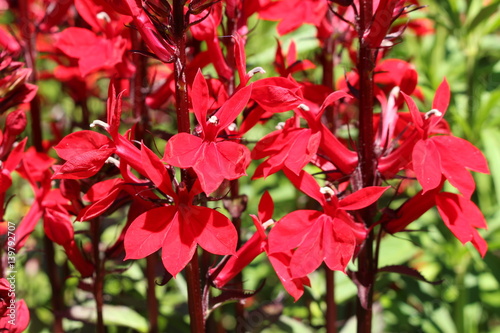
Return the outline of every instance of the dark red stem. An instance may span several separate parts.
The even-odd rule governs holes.
[[[135,135],[137,140],[141,140],[145,138],[145,134],[149,128],[149,118],[148,109],[145,101],[146,99],[146,94],[143,90],[147,89],[147,58],[139,54],[135,53],[132,56],[136,70],[133,76],[131,84],[131,97],[133,108],[134,118],[138,120],[135,130]],[[143,40],[142,40],[138,31],[131,30],[131,34],[133,47],[134,50],[144,50],[145,46]]]
[[[172,21],[172,31],[177,53],[174,62],[175,88],[175,92],[178,132],[190,133],[190,121],[188,105],[188,95],[185,71],[186,65],[186,33],[187,23],[185,20],[184,7],[186,0],[173,0]],[[190,262],[186,267],[186,277],[188,292],[188,304],[190,319],[191,332],[196,333],[205,331],[205,312],[203,306],[199,265],[197,252],[195,253]],[[182,179],[185,183],[189,183],[189,176],[187,170],[182,170]]]
[[[326,290],[326,302],[327,306],[326,317],[326,323],[327,333],[336,333],[337,331],[336,321],[337,315],[337,309],[335,299],[335,280],[334,271],[330,270],[329,268],[325,266]]]
[[[149,332],[154,333],[159,333],[158,322],[158,314],[159,316],[158,307],[158,302],[155,291],[156,287],[156,281],[155,283],[156,275],[156,266],[158,261],[157,258],[157,253],[153,253],[146,258],[146,264],[147,290],[147,302],[149,325]]]
[[[95,219],[90,222],[90,226],[92,238],[92,247],[95,269],[94,281],[93,290],[94,298],[96,302],[96,312],[97,316],[96,325],[96,332],[101,333],[105,333],[105,329],[103,317],[103,308],[104,300],[103,296],[104,280],[104,269],[103,262],[100,257],[100,252],[99,248],[100,240],[100,229],[99,227],[100,223],[100,219]]]
[[[54,315],[53,332],[58,333],[64,333],[62,321],[63,319],[64,306],[63,293],[60,275],[59,276],[59,271],[54,259],[55,255],[54,246],[51,240],[46,236],[44,236],[44,240],[45,256],[47,267],[47,272],[49,279],[52,291],[51,304]]]
[[[359,173],[359,183],[354,185],[357,189],[375,185],[376,181],[375,172],[376,168],[376,164],[374,152],[373,129],[373,118],[374,84],[373,80],[374,58],[374,52],[364,40],[363,36],[365,32],[369,27],[373,14],[373,5],[372,0],[362,0],[359,4],[358,30],[359,36],[359,48],[357,69],[359,74],[359,128],[358,149],[359,163],[357,172]],[[357,333],[366,333],[371,332],[372,319],[373,290],[376,274],[376,264],[373,255],[373,247],[374,235],[372,230],[367,237],[358,257],[358,271],[356,275],[359,284],[358,286],[366,298],[366,302],[362,302],[358,295],[357,306],[357,320],[358,324]],[[370,227],[372,223],[375,210],[373,205],[360,212],[366,227]]]
[[[36,84],[37,76],[35,50],[35,42],[36,32],[35,34],[33,23],[30,17],[29,8],[29,1],[25,0],[19,1],[20,19],[19,26],[22,37],[25,43],[25,48],[24,50],[27,67],[32,69],[30,80],[32,83]],[[31,136],[33,145],[38,152],[43,152],[41,122],[41,114],[40,99],[37,93],[30,103],[31,125]]]

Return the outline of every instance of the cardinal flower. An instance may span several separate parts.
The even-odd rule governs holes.
[[[137,259],[145,257],[162,248],[162,261],[167,271],[175,277],[188,263],[195,252],[197,244],[210,253],[221,255],[235,254],[237,235],[235,228],[229,219],[214,209],[193,205],[193,198],[201,192],[198,181],[189,192],[181,183],[176,192],[173,191],[170,178],[164,165],[154,153],[146,147],[142,145],[141,154],[141,160],[148,177],[157,187],[161,191],[173,200],[174,205],[166,205],[152,209],[138,216],[132,223],[126,233],[125,240],[126,259]]]
[[[320,203],[323,208],[323,212],[314,210],[298,210],[287,215],[281,219],[271,231],[269,235],[269,253],[273,253],[296,249],[292,256],[289,265],[292,277],[303,277],[317,269],[323,261],[332,270],[344,271],[348,263],[354,255],[356,248],[366,238],[366,230],[363,225],[354,221],[347,211],[360,209],[368,206],[377,200],[388,187],[368,187],[357,191],[341,200],[338,199],[333,190],[329,187],[321,188],[311,175],[302,170],[299,175],[285,169],[285,174],[296,187]]]
[[[186,133],[178,133],[167,142],[163,159],[166,163],[183,168],[193,168],[199,179],[203,191],[208,194],[216,190],[225,179],[231,180],[236,179],[246,174],[246,169],[250,161],[250,152],[246,147],[238,143],[225,140],[217,136],[231,124],[247,104],[252,92],[251,85],[240,90],[224,103],[218,111],[207,119],[208,99],[208,90],[206,81],[200,70],[196,75],[191,94],[193,107],[196,118],[202,129],[201,136],[196,136]]]

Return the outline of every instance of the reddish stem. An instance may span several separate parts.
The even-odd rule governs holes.
[[[100,240],[100,229],[99,231],[100,219],[95,219],[90,222],[91,233],[92,237],[92,248],[95,268],[94,279],[93,292],[96,303],[96,312],[97,316],[96,325],[96,332],[101,333],[106,332],[103,319],[103,308],[104,300],[103,296],[104,280],[104,271],[103,262],[100,257],[100,252],[99,248]]]
[[[47,267],[47,272],[49,279],[52,291],[52,295],[51,299],[52,307],[54,315],[53,332],[58,333],[64,333],[62,320],[63,316],[62,317],[64,307],[63,292],[61,285],[61,280],[59,275],[59,271],[54,259],[55,255],[54,246],[51,240],[46,236],[44,236],[44,240],[45,256]]]
[[[158,314],[159,316],[158,307],[158,302],[155,291],[156,287],[155,277],[156,278],[155,270],[157,263],[157,253],[153,253],[146,258],[146,264],[147,290],[147,303],[149,324],[150,328],[148,332],[155,333],[159,332],[158,323]]]
[[[364,0],[359,3],[358,31],[359,37],[359,48],[357,69],[359,74],[359,128],[358,149],[359,163],[358,168],[360,183],[354,184],[357,189],[375,185],[376,181],[375,173],[376,165],[374,152],[373,129],[373,116],[374,84],[373,80],[374,58],[374,52],[364,40],[363,35],[368,28],[373,16],[373,5],[372,0]],[[373,255],[373,242],[374,234],[370,231],[359,254],[358,261],[358,271],[356,275],[359,284],[358,286],[365,295],[366,299],[365,305],[361,301],[358,294],[357,305],[357,320],[358,324],[357,333],[366,333],[371,332],[372,320],[373,288],[376,275],[376,270],[375,261]],[[375,210],[373,205],[361,211],[361,215],[366,227],[370,227],[372,223]]]
[[[336,323],[337,313],[337,309],[335,299],[335,280],[334,271],[330,270],[329,268],[325,266],[326,290],[326,302],[327,306],[326,317],[326,323],[327,333],[336,333],[337,331]]]
[[[136,70],[132,79],[131,86],[131,94],[130,94],[133,106],[134,118],[139,120],[135,129],[135,135],[138,140],[144,139],[146,133],[149,127],[149,115],[145,100],[146,96],[143,89],[147,88],[147,58],[139,54],[134,53],[132,56]],[[145,46],[144,42],[140,37],[140,32],[132,30],[131,33],[133,49],[138,50],[144,50]]]

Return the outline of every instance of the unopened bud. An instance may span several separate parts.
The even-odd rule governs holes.
[[[24,111],[20,110],[15,110],[8,115],[6,119],[5,127],[5,131],[9,133],[9,135],[16,136],[22,133],[24,130],[27,124],[26,116]]]

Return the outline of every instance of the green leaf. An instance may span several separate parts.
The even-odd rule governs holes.
[[[147,320],[137,312],[126,306],[103,305],[103,313],[104,325],[109,326],[123,326],[135,329],[139,332],[148,332],[149,328]],[[95,303],[94,302],[83,305],[75,305],[70,308],[70,316],[74,319],[92,323],[96,323],[97,314],[96,313]]]
[[[474,17],[470,23],[468,29],[469,27],[468,31],[472,31],[477,28],[478,25],[484,22],[493,15],[499,10],[499,4],[495,2],[481,9],[478,14]]]

